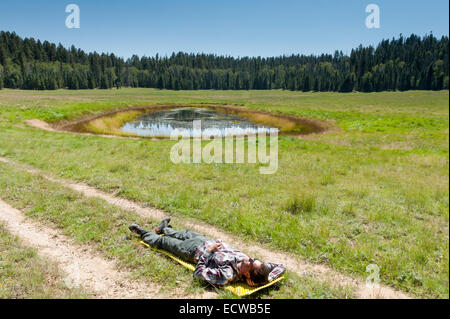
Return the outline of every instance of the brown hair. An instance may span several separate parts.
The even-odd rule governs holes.
[[[270,267],[267,266],[267,264],[263,263],[262,264],[258,269],[253,268],[250,272],[250,280],[253,284],[258,285],[268,282],[268,278],[271,271]]]

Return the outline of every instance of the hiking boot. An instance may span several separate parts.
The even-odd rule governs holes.
[[[130,231],[135,233],[139,235],[141,235],[146,231],[140,227],[136,224],[131,224],[129,227],[129,229]]]
[[[168,218],[164,219],[158,227],[157,229],[156,227],[155,233],[160,235],[164,233],[163,232],[164,228],[168,227],[168,225],[171,219],[169,216]]]

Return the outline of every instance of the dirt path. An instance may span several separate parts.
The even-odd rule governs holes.
[[[29,120],[25,120],[25,123],[33,127],[48,131],[52,132],[56,132],[56,130],[51,127],[47,122],[40,120],[36,119],[33,119]]]
[[[139,139],[136,137],[125,137],[116,135],[96,134],[90,133],[74,132],[63,130],[59,130],[55,129],[52,127],[46,122],[41,120],[36,119],[32,119],[30,120],[25,120],[25,123],[29,125],[30,126],[43,130],[51,132],[56,132],[74,134],[93,136],[97,136],[109,138],[128,139]]]
[[[67,276],[65,282],[69,285],[75,286],[79,285],[98,298],[158,298],[163,296],[159,293],[159,286],[154,284],[144,284],[133,282],[127,279],[128,274],[117,270],[114,263],[98,256],[98,254],[88,247],[75,244],[67,237],[59,233],[56,229],[29,221],[22,212],[10,206],[6,203],[0,200],[0,220],[4,222],[8,231],[19,238],[26,245],[35,248],[40,255],[55,261]]]
[[[380,285],[379,287],[368,287],[363,280],[351,277],[340,273],[324,265],[310,263],[290,253],[272,250],[256,244],[249,244],[244,242],[237,237],[221,230],[215,227],[193,219],[180,216],[177,216],[177,221],[186,227],[206,235],[213,238],[219,238],[239,248],[247,253],[258,257],[264,260],[282,263],[291,271],[296,273],[301,276],[307,275],[319,280],[325,281],[335,286],[348,287],[355,290],[356,297],[364,299],[382,298],[389,299],[408,299],[410,297],[404,293],[387,286]],[[111,204],[115,205],[124,209],[133,211],[141,216],[159,220],[168,216],[167,212],[154,208],[144,207],[132,201],[122,198],[114,196],[82,183],[53,177],[39,170],[24,164],[18,163],[12,160],[0,157],[1,161],[19,166],[28,172],[40,175],[52,182],[58,183],[66,187],[76,191],[81,192],[84,196],[101,198]]]
[[[96,298],[110,298],[117,299],[134,298],[138,299],[161,298],[193,298],[194,296],[177,293],[161,293],[159,284],[145,283],[129,280],[130,274],[125,271],[119,271],[113,261],[99,257],[98,252],[85,245],[76,244],[69,238],[63,235],[56,229],[31,221],[20,211],[0,200],[0,221],[4,222],[8,231],[19,238],[26,245],[35,248],[39,255],[55,261],[66,276],[64,281],[70,287],[82,287]],[[214,298],[217,294],[209,292],[203,297]]]

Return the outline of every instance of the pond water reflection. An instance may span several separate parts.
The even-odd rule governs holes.
[[[269,133],[269,130],[273,128],[252,122],[244,118],[237,115],[218,112],[212,109],[205,108],[183,107],[153,112],[142,115],[131,121],[124,124],[121,128],[122,131],[140,136],[159,137],[169,137],[174,129],[183,130],[183,136],[190,137],[211,136],[246,135],[261,132]],[[201,120],[201,129],[194,129],[193,124],[193,120]]]

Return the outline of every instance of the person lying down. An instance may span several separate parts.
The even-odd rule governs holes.
[[[194,273],[194,277],[202,279],[215,286],[224,286],[228,284],[240,281],[245,281],[249,286],[256,287],[272,281],[283,274],[286,270],[284,266],[280,264],[265,262],[250,258],[239,250],[233,248],[220,240],[214,240],[189,230],[176,231],[169,226],[170,218],[167,218],[162,221],[160,226],[154,232],[142,229],[139,225],[133,224],[129,226],[129,230],[139,235],[144,242],[151,246],[171,253],[187,262],[197,264]]]

